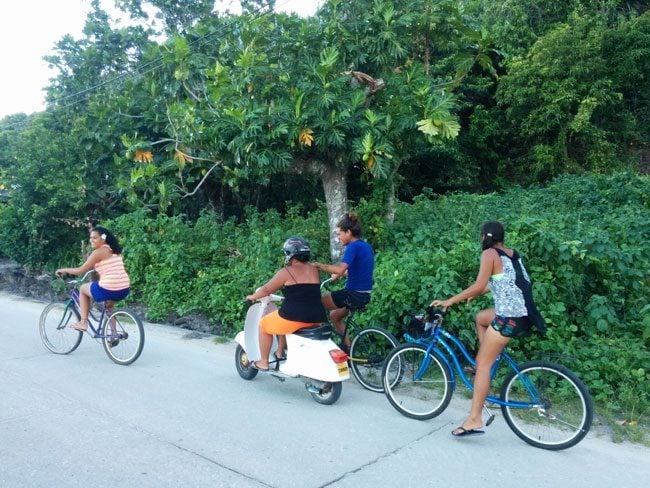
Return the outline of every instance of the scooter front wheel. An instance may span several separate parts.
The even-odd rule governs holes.
[[[317,387],[311,386],[308,388],[313,399],[317,402],[321,404],[328,405],[334,404],[340,397],[342,392],[342,382],[325,382],[319,388],[318,386],[318,391],[312,391],[312,389]]]
[[[251,362],[242,346],[238,345],[236,349],[235,356],[235,363],[237,371],[241,378],[248,380],[252,380],[258,374],[259,370],[251,366]]]

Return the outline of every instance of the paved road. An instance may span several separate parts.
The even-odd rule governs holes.
[[[396,412],[382,395],[368,392],[352,381],[345,383],[341,399],[333,407],[316,404],[298,381],[281,382],[262,374],[249,383],[239,378],[234,368],[234,344],[216,344],[208,338],[190,340],[184,331],[167,326],[147,324],[145,349],[138,362],[126,367],[112,364],[99,345],[86,337],[77,351],[68,356],[53,355],[41,344],[37,325],[42,303],[0,294],[0,487],[241,487],[401,487],[481,485],[548,487],[646,487],[650,481],[650,449],[627,444],[618,445],[591,433],[580,445],[566,451],[552,452],[529,447],[511,432],[499,414],[485,436],[467,439],[452,439],[448,432],[463,419],[468,405],[466,397],[458,390],[449,409],[436,419],[424,422],[407,419]]]

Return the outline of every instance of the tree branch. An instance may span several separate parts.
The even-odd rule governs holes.
[[[181,198],[187,198],[185,197],[193,196],[198,190],[207,178],[212,171],[220,164],[221,164],[221,161],[218,161],[209,169],[199,183],[191,193],[185,193],[185,195]]]
[[[202,101],[189,87],[185,81],[184,79],[182,83],[182,84],[185,89],[190,95],[194,100],[201,103]]]
[[[350,76],[360,83],[366,85],[366,94],[372,94],[381,89],[385,87],[385,83],[383,79],[375,79],[371,76],[359,71],[349,70],[341,73],[341,75]]]

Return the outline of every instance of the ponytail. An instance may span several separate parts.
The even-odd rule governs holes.
[[[504,230],[503,226],[500,222],[496,221],[488,221],[483,224],[481,229],[482,239],[482,246],[483,250],[491,248],[497,243],[503,243],[504,239]]]

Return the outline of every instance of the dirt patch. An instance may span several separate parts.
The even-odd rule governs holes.
[[[64,296],[58,293],[53,289],[52,284],[54,278],[51,274],[35,272],[6,260],[0,260],[0,290],[27,297],[45,300],[51,300],[62,299]]]

